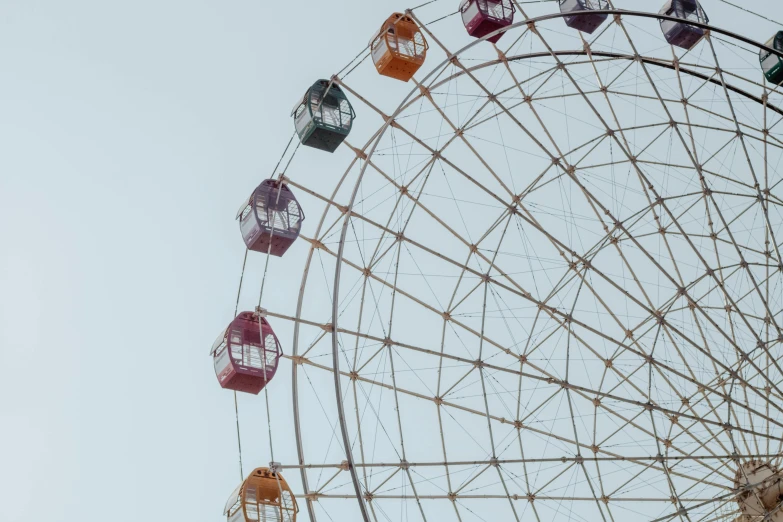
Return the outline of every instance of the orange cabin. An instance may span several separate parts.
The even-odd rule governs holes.
[[[378,71],[382,75],[408,82],[425,62],[428,45],[416,22],[410,17],[401,13],[396,13],[390,16],[373,38],[370,43],[372,58]]]
[[[298,511],[296,500],[289,486],[280,473],[263,467],[254,470],[248,477],[232,494],[229,498],[225,508],[224,514],[227,518],[227,522],[253,522],[257,521],[272,522],[295,522]]]

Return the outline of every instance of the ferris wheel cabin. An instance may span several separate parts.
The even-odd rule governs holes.
[[[765,76],[768,81],[776,85],[780,85],[783,80],[783,58],[776,54],[766,50],[762,49],[759,56],[760,63]],[[766,46],[774,49],[779,52],[783,53],[783,31],[779,31],[776,35],[766,42]]]
[[[254,470],[248,477],[230,496],[225,507],[224,514],[227,518],[227,522],[295,522],[298,511],[297,502],[289,486],[280,473],[262,467]]]
[[[510,0],[463,0],[459,9],[468,34],[476,38],[481,38],[495,31],[513,24],[515,8]],[[486,40],[496,44],[505,32],[500,33]]]
[[[608,13],[589,13],[592,10],[605,10],[610,8],[607,0],[560,0],[560,9],[561,13],[571,13],[588,11],[588,13],[568,16],[564,18],[567,26],[589,34],[592,34],[608,17]]]
[[[307,91],[296,105],[291,115],[294,119],[296,131],[302,144],[329,152],[334,152],[350,133],[355,114],[351,105],[340,87],[326,80],[318,80]]]
[[[385,22],[370,42],[370,48],[373,61],[379,74],[406,82],[410,80],[423,64],[425,60],[428,47],[426,40],[415,21],[410,17],[401,13],[394,13]]]
[[[211,350],[216,375],[222,388],[247,393],[258,394],[275,375],[282,352],[278,339],[266,319],[253,312],[241,312],[216,340]]]
[[[248,200],[240,207],[237,217],[245,244],[249,250],[265,253],[278,257],[282,257],[299,236],[304,216],[302,209],[291,190],[284,183],[271,179],[262,182],[255,190]]]
[[[666,39],[670,44],[688,50],[692,49],[705,34],[704,29],[686,23],[669,20],[660,19],[661,28]],[[700,4],[697,0],[669,0],[663,7],[659,14],[699,23],[706,24],[710,21]]]

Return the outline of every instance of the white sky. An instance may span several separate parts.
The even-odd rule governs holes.
[[[328,78],[359,52],[384,18],[404,6],[396,0],[291,1],[141,0],[134,2],[27,0],[0,0],[0,372],[0,522],[45,519],[50,522],[147,521],[219,521],[224,501],[237,479],[232,394],[219,390],[207,352],[215,336],[231,316],[244,248],[233,217],[240,202],[273,168],[291,133],[289,111],[298,96],[318,77]],[[703,1],[713,24],[764,40],[777,28],[716,0]],[[250,466],[267,463],[265,433],[248,431],[244,441]],[[298,288],[300,274],[278,262],[271,266],[282,287]],[[778,0],[752,0],[741,4],[783,20]],[[290,421],[290,389],[279,385],[278,394],[279,424]],[[647,2],[625,0],[620,7],[658,10]],[[455,10],[459,0],[441,0],[444,15]],[[532,13],[556,8],[556,4],[541,4]],[[317,176],[319,164],[310,164],[310,175]],[[280,374],[291,373],[286,362]]]

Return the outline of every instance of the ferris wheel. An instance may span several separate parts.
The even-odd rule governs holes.
[[[221,386],[236,392],[261,393],[291,405],[292,421],[274,441],[279,461],[255,469],[230,497],[224,513],[228,521],[621,521],[783,521],[783,124],[783,31],[763,44],[712,24],[697,0],[669,0],[659,12],[628,11],[606,0],[559,0],[534,13],[515,0],[436,0],[377,21],[368,46],[338,74],[314,82],[292,108],[294,135],[271,179],[261,182],[236,215],[249,254],[264,264],[257,307],[240,310],[210,350]],[[299,255],[301,286],[289,289],[291,306],[265,289],[271,257]],[[324,170],[315,176],[297,171],[298,160],[316,154]],[[275,386],[280,370],[290,371],[290,390]]]

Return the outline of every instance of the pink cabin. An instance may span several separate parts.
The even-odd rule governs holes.
[[[475,38],[481,38],[499,29],[509,26],[513,23],[515,8],[510,0],[463,0],[459,10],[468,33]],[[486,40],[495,43],[506,33],[500,33]]]
[[[302,209],[292,192],[286,185],[279,181],[270,179],[262,182],[255,190],[248,200],[240,207],[237,217],[240,223],[240,229],[245,243],[248,249],[280,257],[284,254],[299,236],[304,216]]]
[[[705,30],[699,27],[683,22],[678,22],[672,20],[660,19],[659,21],[663,33],[667,41],[672,45],[688,50],[692,49],[701,39],[705,34]],[[668,0],[659,13],[671,17],[697,23],[708,24],[709,20],[698,0]]]
[[[564,17],[566,25],[570,27],[589,34],[593,34],[594,32],[608,17],[608,13],[590,13],[590,11],[603,10],[608,10],[610,7],[607,0],[560,0],[560,7],[561,13],[581,13]]]
[[[211,349],[215,371],[219,382],[222,388],[247,393],[258,394],[275,375],[282,352],[278,339],[266,319],[253,312],[241,312],[216,340]]]

